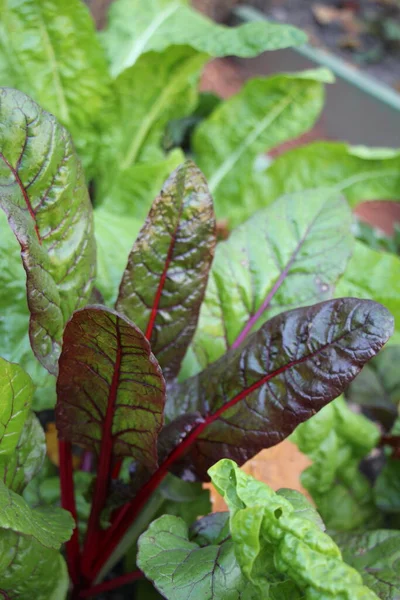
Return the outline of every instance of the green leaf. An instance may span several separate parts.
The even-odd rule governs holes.
[[[279,157],[260,175],[257,188],[254,192],[264,203],[270,203],[284,193],[289,193],[313,188],[326,187],[334,188],[345,196],[352,208],[362,201],[371,200],[400,200],[400,183],[398,175],[400,167],[400,152],[392,149],[373,149],[362,147],[353,147],[341,142],[316,142],[311,144],[290,150]]]
[[[106,60],[96,36],[94,25],[87,8],[81,0],[72,0],[62,3],[57,0],[0,0],[0,85],[19,89],[30,96],[48,111],[55,115],[71,134],[85,165],[89,167],[95,157],[99,138],[97,131],[97,119],[108,94],[109,78]]]
[[[39,421],[32,412],[27,419],[14,452],[10,455],[0,456],[0,477],[8,488],[20,494],[31,480],[40,472],[46,452],[45,437],[43,429]]]
[[[305,591],[305,597],[309,600],[340,598],[344,600],[369,599],[377,599],[375,595],[362,585],[361,575],[342,561],[339,549],[330,537],[321,531],[318,525],[308,518],[302,518],[287,499],[277,494],[265,484],[240,471],[236,464],[229,460],[222,460],[209,470],[210,477],[217,490],[224,498],[230,511],[230,528],[236,556],[243,573],[263,594],[276,577],[274,572],[292,580],[299,589]]]
[[[359,463],[378,443],[380,435],[378,427],[363,416],[355,413],[350,410],[343,398],[338,398],[306,422],[298,426],[291,438],[302,452],[308,455],[314,463],[304,471],[301,478],[302,484],[311,494],[328,529],[346,531],[371,523],[376,519],[376,511],[370,484],[359,470]]]
[[[204,303],[201,310],[199,324],[191,349],[192,355],[186,359],[186,373],[194,373],[220,357],[231,347],[237,347],[251,331],[255,331],[266,321],[282,311],[326,300],[332,296],[335,283],[344,271],[353,246],[353,238],[351,234],[351,213],[346,203],[341,197],[325,189],[281,197],[271,206],[258,212],[233,232],[227,241],[218,244]]]
[[[99,455],[107,455],[110,467],[112,459],[126,456],[136,459],[150,470],[157,465],[156,439],[161,428],[165,394],[165,385],[160,368],[150,349],[150,345],[140,330],[128,320],[114,312],[101,307],[89,307],[76,312],[66,327],[63,340],[63,350],[59,361],[60,369],[57,386],[56,424],[61,438],[81,445]]]
[[[187,161],[174,172],[164,185],[160,194],[156,199],[133,247],[122,280],[116,305],[118,310],[134,322],[146,335],[167,379],[172,379],[178,374],[181,363],[195,331],[216,243],[215,222],[212,200],[204,177],[192,161]]]
[[[95,268],[95,249],[91,205],[85,185],[82,169],[68,134],[56,121],[53,116],[43,110],[25,95],[15,90],[0,89],[0,120],[3,124],[0,133],[0,206],[4,211],[20,245],[22,260],[27,276],[26,286],[30,316],[30,339],[35,355],[51,373],[56,373],[62,333],[65,323],[76,308],[85,304],[91,292]]]
[[[178,431],[182,430],[181,415],[200,414],[204,421],[190,432],[191,444],[185,441],[183,468],[197,472],[197,477],[204,478],[209,467],[220,458],[230,456],[242,464],[262,449],[275,445],[291,433],[299,423],[308,419],[326,404],[338,396],[357,374],[365,363],[379,351],[392,332],[393,319],[384,307],[369,301],[347,298],[326,302],[280,314],[266,323],[241,346],[232,350],[199,374],[172,388],[169,392],[166,405],[166,418],[172,428],[174,419]],[[164,433],[159,436],[161,446]]]
[[[301,517],[301,518],[310,520],[313,524],[317,525],[321,531],[325,531],[326,527],[321,517],[313,505],[309,502],[305,496],[296,490],[283,488],[276,491],[277,495],[281,496],[288,500],[294,509],[294,514]]]
[[[32,593],[37,600],[63,600],[66,595],[68,587],[68,579],[64,562],[58,551],[62,543],[68,540],[71,536],[74,523],[70,514],[64,510],[51,508],[31,510],[23,498],[8,489],[0,481],[0,589],[6,593],[10,598],[17,598],[21,600],[32,600]]]
[[[335,538],[343,552],[343,556],[345,561],[359,571],[362,576],[365,585],[369,586],[381,600],[397,600],[400,596],[400,532],[391,530],[376,530],[376,531],[354,534],[343,534]]]
[[[178,516],[184,520],[189,526],[200,516],[210,513],[212,509],[209,490],[203,488],[202,483],[185,481],[169,473],[167,477],[158,489],[164,501],[159,514],[165,514]]]
[[[398,275],[400,271],[400,257],[387,253],[374,251],[360,242],[356,241],[353,255],[342,278],[340,279],[336,288],[336,297],[347,296],[354,296],[360,298],[369,298],[381,303],[387,307],[393,315],[395,320],[395,333],[391,341],[393,343],[400,343],[400,279]]]
[[[13,453],[16,448],[30,408],[31,404],[34,387],[31,379],[19,365],[10,363],[0,357],[0,388],[1,392],[0,407],[0,458],[6,455]]]
[[[249,585],[244,578],[236,559],[232,542],[230,540],[200,547],[195,541],[190,541],[188,527],[186,523],[178,517],[165,515],[152,523],[145,533],[139,539],[138,566],[167,600],[186,600],[190,596],[204,600],[211,600],[215,598],[219,600],[256,600],[257,596],[249,593]]]
[[[312,71],[254,79],[247,82],[239,93],[222,104],[196,129],[193,140],[194,159],[206,175],[215,201],[217,218],[228,218],[231,226],[240,223],[257,209],[267,205],[263,199],[256,205],[252,202],[248,204],[245,190],[252,178],[257,156],[290,139],[299,136],[313,125],[323,107],[324,95],[323,83],[332,81],[330,73],[323,69]]]
[[[392,514],[395,513],[400,514],[400,461],[398,460],[389,458],[387,463],[383,468],[375,482],[374,489],[374,498],[377,505],[383,512]]]
[[[250,23],[235,28],[218,25],[189,7],[187,0],[151,0],[144,2],[140,0],[118,0],[111,5],[108,27],[101,38],[106,49],[111,66],[111,73],[115,77],[125,69],[133,65],[141,54],[153,50],[160,52],[173,45],[189,45],[200,52],[204,52],[213,57],[232,55],[244,57],[251,57],[268,50],[272,50],[305,43],[306,35],[294,27],[266,22]]]
[[[201,71],[207,59],[206,54],[201,54],[186,46],[168,48],[162,55],[152,52],[142,56],[135,65],[121,74],[114,83],[112,101],[107,110],[107,125],[102,136],[102,149],[98,163],[98,177],[96,181],[96,190],[97,202],[102,203],[114,212],[140,218],[147,214],[152,200],[166,177],[182,160],[182,152],[178,149],[165,156],[162,146],[166,125],[170,120],[183,117],[191,113],[197,104],[198,95],[197,86]]]

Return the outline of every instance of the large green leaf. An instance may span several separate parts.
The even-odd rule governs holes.
[[[230,511],[230,529],[237,559],[243,573],[259,591],[259,598],[269,598],[268,589],[276,577],[276,573],[292,580],[296,588],[303,591],[307,600],[338,598],[345,600],[376,600],[377,596],[362,584],[362,578],[356,571],[343,562],[339,549],[330,537],[324,533],[316,523],[296,512],[290,501],[275,492],[265,484],[242,472],[233,461],[223,460],[210,469],[209,473],[213,483],[224,498]],[[296,597],[295,589],[292,597]]]
[[[27,276],[27,295],[30,312],[30,340],[36,356],[50,372],[56,373],[62,333],[65,323],[75,309],[85,304],[90,294],[95,272],[95,248],[91,205],[85,185],[82,169],[69,136],[52,115],[44,111],[23,93],[5,88],[0,90],[0,119],[2,123],[0,134],[0,204],[21,247],[22,260]],[[10,293],[9,304],[14,302]]]
[[[106,60],[96,36],[94,25],[87,8],[81,0],[69,0],[65,2],[58,0],[0,0],[0,85],[19,89],[29,95],[48,111],[53,113],[70,132],[86,165],[89,166],[94,157],[98,140],[96,129],[96,120],[103,106],[107,91],[109,78]]]
[[[231,347],[237,347],[250,332],[254,331],[270,318],[283,311],[327,299],[332,296],[335,283],[344,271],[353,246],[351,231],[351,214],[346,202],[338,195],[322,189],[283,197],[271,206],[258,212],[233,232],[227,241],[218,244],[198,328],[190,352],[185,361],[185,374],[193,374],[222,355]]]
[[[116,305],[118,310],[124,314],[140,328],[146,335],[167,379],[172,379],[178,374],[182,360],[195,332],[201,305],[204,295],[216,243],[215,222],[212,200],[204,177],[192,161],[187,161],[174,172],[164,185],[160,194],[156,199],[129,257],[129,261],[123,276]]]
[[[43,429],[39,421],[32,412],[27,419],[14,452],[10,455],[0,456],[0,478],[5,482],[6,486],[19,494],[21,494],[27,485],[41,470],[46,451],[45,438]]]
[[[193,147],[195,160],[208,179],[211,191],[215,199],[217,216],[228,218],[230,225],[234,225],[248,217],[254,210],[268,204],[262,200],[256,207],[254,203],[246,204],[247,196],[245,190],[252,178],[257,156],[290,139],[298,136],[309,129],[314,123],[323,107],[324,95],[323,83],[332,81],[329,71],[319,70],[254,79],[247,82],[238,94],[222,104],[196,129],[193,140]]]
[[[387,253],[372,250],[361,242],[356,241],[353,255],[342,277],[339,281],[335,293],[336,297],[349,296],[372,299],[385,305],[393,314],[395,321],[395,334],[391,341],[400,344],[400,257]]]
[[[400,532],[391,530],[377,530],[369,532],[353,534],[343,534],[335,538],[343,553],[344,560],[358,570],[362,576],[365,585],[369,586],[381,600],[398,600],[400,596]]]
[[[377,426],[360,414],[356,414],[349,409],[343,398],[338,398],[320,411],[320,413],[298,426],[291,438],[303,453],[307,454],[314,463],[304,471],[301,478],[302,485],[306,488],[314,500],[328,528],[337,531],[347,531],[367,524],[370,525],[376,517],[376,510],[371,485],[364,475],[359,470],[359,463],[379,442],[380,432]]]
[[[63,510],[50,508],[31,510],[23,498],[6,488],[4,484],[0,481],[0,588],[10,599],[31,600],[33,596],[38,600],[64,600],[68,589],[69,583],[64,561],[58,551],[62,543],[70,538],[74,524],[72,517],[69,513]]]
[[[384,307],[370,301],[344,298],[286,312],[271,319],[238,348],[230,351],[199,374],[174,387],[167,396],[166,415],[168,422],[176,418],[177,430],[182,431],[182,415],[200,414],[204,421],[195,426],[174,457],[203,479],[207,470],[218,458],[231,457],[242,464],[262,449],[278,443],[293,431],[299,423],[308,419],[326,404],[338,396],[358,373],[364,364],[378,352],[393,332],[393,318]]]
[[[10,363],[0,357],[0,388],[1,392],[0,403],[0,458],[4,456],[13,453],[17,445],[31,405],[34,387],[31,379],[19,365]]]
[[[250,23],[234,28],[218,25],[189,7],[187,0],[118,0],[111,5],[108,27],[101,37],[108,55],[111,66],[111,72],[114,77],[134,64],[140,55],[151,50],[161,51],[172,45],[189,45],[201,52],[205,52],[213,57],[231,55],[251,57],[267,50],[273,50],[303,43],[307,40],[305,34],[291,26],[264,22]]]
[[[316,142],[311,144],[294,149],[283,154],[270,165],[263,174],[259,174],[253,192],[255,196],[254,202],[263,202],[268,203],[274,200],[284,193],[294,192],[324,186],[334,188],[344,195],[352,207],[363,201],[370,200],[400,200],[400,182],[398,173],[400,168],[400,151],[388,149],[371,149],[363,147],[353,147],[344,143],[330,142]]]

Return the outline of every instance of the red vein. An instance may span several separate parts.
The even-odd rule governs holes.
[[[20,178],[18,173],[5,157],[1,151],[0,153],[0,157],[11,171],[20,189],[24,199],[26,205],[30,215],[34,223],[34,227],[37,238],[40,244],[42,243],[41,238],[36,220],[36,214],[33,208],[26,190]]]
[[[112,427],[117,396],[120,376],[122,356],[121,337],[118,318],[116,322],[117,342],[117,348],[115,364],[112,380],[108,397],[107,409],[103,425],[100,453],[97,471],[97,475],[91,511],[88,524],[87,534],[84,547],[82,570],[87,569],[91,561],[93,554],[96,550],[96,546],[100,531],[100,517],[106,501],[111,477],[113,441]]]
[[[61,493],[61,507],[70,512],[75,522],[75,526],[71,538],[66,544],[67,561],[69,574],[74,585],[79,585],[80,579],[80,553],[78,531],[78,523],[74,492],[74,488],[71,443],[63,440],[58,440],[59,456],[59,461]]]
[[[92,587],[87,590],[81,592],[79,596],[81,598],[89,598],[105,592],[111,591],[115,589],[123,586],[136,580],[144,578],[143,574],[140,570],[136,570],[136,571],[129,573],[123,575],[119,577]]]

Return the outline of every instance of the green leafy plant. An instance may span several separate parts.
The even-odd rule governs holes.
[[[322,520],[302,496],[290,490],[278,494],[241,474],[238,465],[293,433],[301,447],[302,427],[310,427],[309,452],[314,461],[308,480],[318,482],[318,435],[329,430],[330,466],[316,500],[329,528],[337,515],[336,509],[321,506],[336,477],[362,488],[359,461],[376,445],[394,448],[398,423],[382,438],[374,425],[349,412],[340,396],[397,329],[400,309],[396,287],[382,286],[383,276],[396,271],[398,256],[380,252],[353,238],[351,206],[371,197],[398,198],[398,152],[320,143],[286,153],[264,170],[258,156],[310,128],[323,108],[323,84],[333,81],[329,71],[319,70],[250,80],[236,96],[224,102],[199,94],[200,71],[212,57],[236,54],[242,57],[303,42],[305,36],[294,28],[259,22],[233,29],[217,26],[192,10],[184,0],[115,1],[106,30],[97,36],[85,6],[77,0],[65,4],[57,0],[0,0],[0,180],[2,283],[0,290],[1,356],[0,465],[3,505],[0,515],[0,595],[7,599],[54,599],[94,597],[143,578],[136,590],[145,597],[161,592],[166,598],[330,598],[375,598],[362,581],[383,597],[356,554],[363,537],[339,540],[347,560],[361,575],[343,562],[335,541],[321,532]],[[397,468],[393,456],[364,505],[360,523],[380,509],[395,514],[396,489],[387,485]],[[211,478],[226,500],[232,515],[210,515],[209,494],[201,485]],[[55,418],[59,437],[57,457],[45,456],[43,425]],[[392,551],[392,528],[368,537],[369,561],[381,540]],[[216,218],[228,218],[229,239],[217,244]],[[373,281],[356,265],[374,265]],[[391,574],[385,580],[396,590],[397,583]],[[344,426],[348,420],[363,439]],[[324,414],[334,422],[324,430]],[[247,514],[255,527],[243,527]]]

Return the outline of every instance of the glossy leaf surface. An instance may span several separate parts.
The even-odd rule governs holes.
[[[377,596],[363,585],[361,575],[342,561],[340,550],[329,536],[322,532],[318,526],[309,519],[302,518],[287,499],[277,494],[265,484],[240,471],[236,464],[228,460],[223,460],[210,469],[210,476],[218,491],[223,495],[230,511],[230,529],[237,559],[244,574],[259,590],[262,598],[269,583],[269,577],[273,578],[274,571],[289,578],[304,593],[307,600],[342,598],[346,600],[376,600]]]
[[[176,170],[167,181],[154,203],[146,221],[134,245],[120,287],[116,308],[137,324],[147,337],[167,379],[172,379],[177,375],[183,358],[195,331],[216,243],[214,214],[212,201],[204,176],[192,162],[188,161]]]
[[[374,591],[381,600],[396,600],[400,595],[400,532],[392,530],[377,530],[369,532],[354,534],[342,534],[336,538],[343,553],[344,560],[358,570],[362,576],[364,583]]]
[[[21,600],[31,600],[33,596],[39,600],[64,600],[67,592],[69,583],[64,560],[58,551],[62,543],[68,540],[72,533],[73,523],[71,515],[64,510],[51,508],[31,510],[23,498],[6,488],[4,484],[0,481],[0,589],[6,593],[9,598],[17,598]]]
[[[102,37],[111,65],[111,72],[114,77],[134,64],[140,55],[151,50],[161,51],[172,45],[189,45],[201,52],[205,52],[213,57],[232,55],[246,57],[252,57],[262,52],[304,43],[306,39],[305,34],[291,26],[262,22],[246,24],[235,28],[227,27],[216,24],[191,8],[186,0],[151,0],[144,2],[140,0],[117,0],[111,7],[109,15],[109,25]]]
[[[351,213],[345,201],[338,195],[322,189],[282,197],[271,206],[259,211],[232,233],[228,240],[218,244],[198,327],[190,352],[186,360],[186,371],[192,374],[216,360],[232,347],[236,347],[271,317],[286,310],[328,299],[332,296],[335,283],[344,271],[353,246],[351,231]]]
[[[0,204],[21,247],[22,260],[27,276],[27,295],[30,312],[30,340],[36,356],[50,372],[56,373],[62,332],[65,323],[75,309],[85,304],[90,294],[95,270],[95,251],[91,205],[85,185],[82,169],[69,136],[54,118],[21,92],[4,88],[0,92],[0,119],[3,125],[0,135]]]
[[[324,96],[323,82],[331,82],[330,72],[323,70],[301,72],[295,75],[279,75],[267,78],[249,80],[238,94],[220,105],[196,130],[193,139],[194,159],[205,174],[215,201],[217,218],[228,218],[230,226],[238,224],[250,215],[255,209],[267,205],[263,200],[257,207],[253,205],[247,207],[245,191],[254,171],[254,164],[257,156],[290,139],[300,135],[311,127],[322,109]]]
[[[232,350],[201,373],[171,390],[166,407],[167,420],[171,421],[183,414],[199,412],[206,419],[197,431],[197,438],[189,450],[191,463],[201,477],[205,477],[205,472],[218,458],[231,457],[242,464],[262,449],[276,444],[292,432],[299,423],[309,418],[326,404],[338,396],[357,374],[365,363],[377,353],[393,331],[393,318],[384,307],[373,302],[348,298],[330,301],[280,314],[269,321],[239,348]]]
[[[29,95],[45,109],[54,114],[70,132],[86,167],[90,167],[99,141],[96,126],[96,120],[103,106],[108,93],[109,78],[106,60],[96,36],[94,25],[87,8],[81,0],[70,0],[63,2],[56,0],[0,0],[1,21],[0,26],[0,85],[15,88]]]
[[[107,446],[107,452],[115,458],[126,456],[138,459],[150,469],[157,465],[156,438],[161,427],[164,402],[164,381],[158,364],[151,352],[149,344],[139,329],[126,319],[114,312],[100,307],[89,307],[75,313],[67,325],[64,336],[63,349],[60,359],[60,370],[57,385],[56,423],[61,438],[81,445],[98,453]]]
[[[0,457],[11,454],[15,450],[27,417],[31,403],[34,387],[31,379],[19,365],[10,363],[0,358]]]

